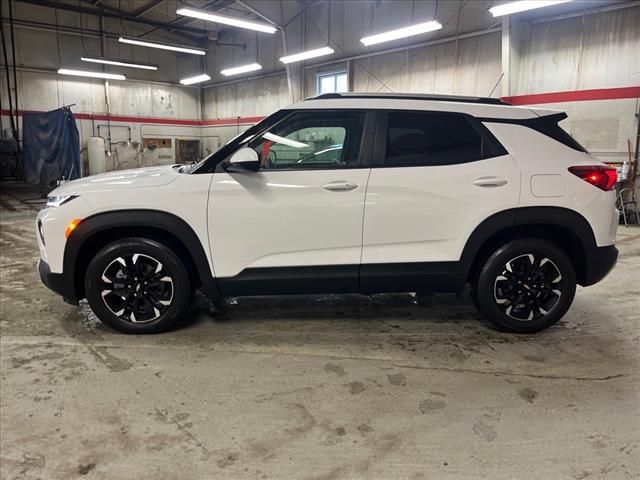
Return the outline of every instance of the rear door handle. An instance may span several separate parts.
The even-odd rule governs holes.
[[[354,183],[342,181],[335,181],[337,182],[332,182],[325,184],[322,188],[329,191],[350,191],[355,189],[359,186]]]
[[[484,187],[498,187],[506,185],[508,182],[506,179],[498,177],[483,177],[476,179],[473,183],[474,185]]]

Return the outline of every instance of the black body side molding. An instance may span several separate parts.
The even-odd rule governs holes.
[[[79,255],[83,246],[92,241],[100,239],[101,234],[117,229],[127,236],[135,236],[137,231],[152,229],[161,236],[166,235],[167,239],[174,239],[180,242],[184,248],[184,253],[189,255],[195,268],[204,293],[210,298],[215,300],[221,297],[216,281],[209,267],[209,263],[201,242],[194,231],[185,221],[170,213],[155,210],[137,209],[106,212],[94,215],[82,220],[67,241],[65,248],[63,264],[62,283],[74,286],[65,288],[65,297],[68,301],[77,302],[81,297],[79,283],[84,280],[75,278]],[[73,292],[73,297],[68,293]]]
[[[263,295],[298,294],[347,293],[359,293],[358,278],[359,265],[330,265],[327,266],[273,267],[244,269],[237,276],[218,278],[218,283],[223,297],[236,296]]]
[[[247,269],[232,277],[219,278],[218,283],[223,296],[296,294],[341,293],[423,292],[461,292],[470,277],[474,264],[493,239],[498,239],[511,228],[551,226],[561,229],[568,235],[575,235],[580,249],[587,260],[578,275],[580,284],[586,286],[597,283],[614,267],[617,254],[615,247],[597,247],[592,229],[586,219],[574,211],[559,207],[525,207],[499,212],[489,217],[474,229],[468,240],[458,261],[438,262],[383,263],[375,264],[316,266],[253,268]],[[527,233],[536,237],[536,230]]]
[[[481,223],[472,233],[464,248],[460,261],[463,284],[468,278],[472,267],[483,245],[493,237],[501,232],[513,227],[529,227],[552,226],[566,233],[566,237],[573,236],[577,239],[577,245],[581,252],[567,252],[584,261],[577,265],[578,283],[583,286],[593,285],[606,276],[616,263],[617,253],[615,246],[603,247],[598,247],[591,227],[587,220],[579,213],[562,207],[523,207],[507,210],[494,214]]]
[[[575,211],[559,207],[526,207],[506,210],[492,215],[475,228],[468,240],[458,261],[286,267],[250,268],[233,277],[215,278],[212,274],[203,245],[191,227],[183,220],[169,213],[152,210],[126,210],[97,214],[83,220],[69,238],[65,247],[63,273],[53,275],[44,261],[39,264],[40,277],[47,286],[63,296],[66,301],[76,304],[82,296],[82,278],[77,274],[79,265],[88,260],[87,253],[111,241],[111,234],[116,233],[117,237],[141,235],[151,231],[157,240],[165,240],[170,246],[179,248],[181,254],[189,257],[189,266],[200,281],[204,293],[214,301],[230,296],[295,294],[405,292],[410,291],[461,292],[470,277],[475,264],[491,253],[495,242],[500,242],[514,228],[520,228],[517,235],[537,235],[535,227],[553,227],[564,236],[571,238],[577,252],[569,252],[577,266],[578,282],[584,286],[592,285],[605,277],[615,264],[618,252],[615,246],[598,247],[592,230],[587,220]]]

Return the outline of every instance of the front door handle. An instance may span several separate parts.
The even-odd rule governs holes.
[[[484,187],[498,187],[506,185],[509,182],[506,179],[498,177],[491,176],[489,177],[483,177],[476,179],[473,183],[474,185]]]
[[[332,182],[325,184],[322,188],[329,191],[350,191],[355,189],[359,186],[354,183],[342,181],[338,181],[336,182]]]

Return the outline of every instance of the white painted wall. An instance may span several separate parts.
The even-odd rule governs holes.
[[[322,72],[348,68],[354,91],[390,91],[488,96],[501,75],[501,33],[497,32],[409,49],[411,43],[452,37],[457,32],[483,31],[497,24],[487,12],[489,0],[467,2],[458,16],[459,1],[437,2],[401,0],[377,2],[331,2],[330,27],[328,1],[310,5],[306,14],[298,15],[300,4],[294,1],[250,0],[251,5],[286,27],[289,53],[330,43],[336,50],[335,58],[365,54],[364,58],[313,67],[311,62],[292,81],[300,97],[315,96],[316,74]],[[259,35],[234,29],[223,30],[220,43],[241,45],[211,46],[206,59],[120,44],[110,37],[105,40],[106,55],[160,64],[160,72],[125,70],[131,81],[109,83],[111,114],[181,120],[229,119],[264,116],[293,101],[284,67],[277,59],[284,53],[280,35]],[[640,6],[553,21],[539,22],[544,13],[526,14],[513,18],[511,90],[513,95],[640,85]],[[30,71],[19,71],[19,109],[44,111],[75,102],[74,112],[103,114],[107,113],[103,81],[59,76],[48,72],[61,66],[88,68],[78,59],[82,53],[101,54],[101,39],[85,35],[83,41],[76,35],[17,28],[18,66]],[[570,118],[565,124],[578,140],[606,160],[621,160],[626,151],[626,140],[634,138],[636,99],[541,105],[568,111]],[[112,141],[127,141],[130,127],[132,140],[141,141],[144,136],[202,139],[202,155],[210,152],[248,126],[242,123],[229,126],[170,126],[143,122],[112,122]],[[446,25],[442,31],[388,45],[400,51],[378,55],[379,48],[363,48],[358,38],[436,16]],[[264,78],[244,78],[234,83],[200,89],[170,84],[189,74],[207,70],[215,81],[229,80],[219,75],[221,69],[257,60],[263,65]],[[148,152],[142,157],[127,146],[118,145],[118,166],[170,162],[172,152]],[[51,23],[52,9],[16,3],[17,18]],[[554,13],[611,4],[600,0],[552,8]],[[80,26],[80,18],[74,13],[58,11],[59,25]],[[88,119],[79,121],[83,144],[98,128]],[[3,110],[8,108],[6,81],[0,75],[0,96]],[[83,29],[99,29],[97,18],[85,15],[82,19]],[[156,32],[149,38],[177,42],[181,40],[166,33]],[[106,31],[121,31],[116,20],[105,20]],[[134,35],[145,29],[126,23],[127,34]],[[165,15],[164,8],[153,13],[160,19]],[[2,127],[8,128],[8,117],[2,116]]]
[[[513,22],[511,90],[513,95],[634,86],[640,85],[640,6],[570,18],[540,22],[535,18],[525,17]],[[501,76],[501,33],[497,32],[476,37],[378,55],[305,69],[303,98],[316,94],[316,77],[318,73],[348,69],[353,90],[367,92],[410,92],[488,96]],[[569,118],[563,124],[580,142],[605,161],[618,162],[627,157],[627,140],[635,141],[637,98],[539,105],[543,107],[567,111]],[[205,90],[205,118],[221,118],[224,113],[243,110],[250,115],[265,115],[291,102],[284,73],[278,77],[243,82]],[[338,26],[332,31],[340,41],[356,42],[362,31],[372,31],[385,15],[389,16],[388,23],[401,23],[402,1],[391,12],[384,1],[378,9],[372,1],[365,6],[344,2],[335,8],[352,18],[360,18],[362,11],[354,13],[354,9],[363,8],[371,13],[363,25],[357,21],[344,26],[343,15],[332,10],[332,17]],[[307,44],[319,44],[319,30],[315,27],[309,28]],[[326,14],[313,19],[314,23],[326,26]],[[268,101],[261,101],[258,91],[270,91]],[[479,19],[467,19],[470,28]],[[222,141],[227,140],[227,133],[221,132]],[[345,48],[342,53],[356,53]],[[501,92],[499,84],[494,97]]]

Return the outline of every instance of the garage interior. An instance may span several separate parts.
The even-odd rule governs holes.
[[[375,479],[493,478],[606,479],[640,478],[640,233],[637,209],[640,99],[640,1],[571,0],[508,15],[494,16],[489,9],[508,2],[486,0],[1,0],[2,50],[0,61],[0,478],[13,479]],[[190,324],[180,330],[153,336],[126,336],[110,330],[97,320],[86,303],[70,306],[39,282],[35,216],[57,182],[113,170],[199,161],[266,116],[287,105],[321,94],[341,92],[413,93],[499,97],[513,105],[555,109],[569,114],[561,125],[596,157],[619,170],[618,265],[602,283],[578,290],[574,304],[560,324],[533,336],[494,331],[474,308],[467,292],[459,296],[415,294],[291,296],[230,299],[224,312],[215,309],[201,296],[195,296]],[[47,115],[62,110],[75,116],[78,163],[52,174],[25,161],[31,136],[23,135],[23,118],[29,114]],[[430,31],[378,44],[364,45],[361,38],[432,20],[438,24]],[[284,63],[280,58],[324,48],[305,60]],[[236,26],[233,19],[261,25],[262,32]],[[226,24],[202,19],[202,12],[221,15]]]

